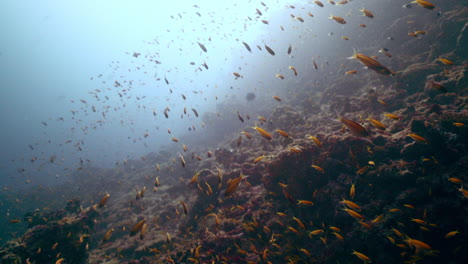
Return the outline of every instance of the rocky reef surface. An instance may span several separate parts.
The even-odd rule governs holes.
[[[82,209],[78,200],[69,200],[65,209],[44,213],[38,210],[24,216],[29,228],[24,235],[5,244],[0,251],[0,257],[1,263],[9,264],[30,263],[52,263],[66,261],[66,263],[88,263],[89,238],[94,226],[94,222],[100,213],[93,207]]]

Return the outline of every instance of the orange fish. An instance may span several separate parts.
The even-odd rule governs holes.
[[[425,139],[425,138],[414,133],[411,133],[406,136],[413,138],[411,139],[413,139],[418,142],[427,143],[429,142]]]
[[[324,169],[317,165],[311,165],[311,167],[318,171],[318,172],[323,173],[324,173]]]
[[[134,236],[135,235],[139,232],[140,232],[141,229],[146,222],[146,221],[147,220],[143,219],[136,224],[134,226],[131,230],[130,232],[130,236]]]
[[[268,140],[272,140],[272,138],[271,134],[266,131],[263,129],[257,126],[253,127],[253,129],[254,129],[263,137]]]
[[[109,200],[110,194],[107,193],[100,201],[98,205],[99,209],[100,208],[104,207],[107,202],[108,198]]]
[[[239,177],[232,179],[229,183],[225,191],[225,197],[227,197],[233,194],[237,189],[240,185],[241,181],[245,178],[247,177],[243,175],[242,172],[241,172]]]
[[[386,128],[386,126],[384,124],[377,120],[370,118],[366,119],[375,127],[381,130],[385,130]]]
[[[290,135],[285,132],[285,131],[278,129],[274,130],[282,136],[286,138],[290,137],[288,136]]]
[[[374,17],[373,13],[368,10],[367,10],[363,8],[364,9],[359,10],[362,12],[363,12],[363,16],[370,17],[368,18],[372,18]]]
[[[396,74],[396,73],[390,70],[381,64],[376,60],[363,54],[359,54],[355,50],[353,56],[348,59],[356,59],[358,60],[364,65],[368,68],[380,74],[385,75],[392,76]]]
[[[340,117],[339,120],[341,122],[350,130],[353,135],[361,137],[365,137],[369,135],[368,131],[362,126],[356,122],[351,120]]]
[[[338,23],[342,24],[346,24],[347,23],[345,19],[341,17],[331,15],[329,18],[329,19],[333,19],[334,20]]]
[[[435,8],[435,5],[427,1],[423,0],[416,0],[410,3],[415,3],[427,9],[430,9],[431,10]]]

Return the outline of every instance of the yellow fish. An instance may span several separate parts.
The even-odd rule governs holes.
[[[242,180],[247,177],[242,174],[242,172],[241,172],[239,177],[232,179],[229,183],[225,191],[225,197],[227,197],[233,194],[237,189],[239,187]]]

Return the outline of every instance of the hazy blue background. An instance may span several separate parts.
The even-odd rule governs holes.
[[[1,114],[2,130],[0,163],[2,182],[18,175],[17,168],[26,168],[24,175],[39,174],[49,175],[60,174],[62,169],[79,166],[79,158],[92,160],[95,165],[108,166],[127,158],[135,158],[147,152],[156,151],[161,144],[170,143],[166,129],[170,127],[175,136],[191,125],[179,121],[181,110],[172,108],[183,103],[182,94],[186,94],[188,111],[193,106],[201,113],[214,107],[213,96],[223,96],[223,80],[231,70],[224,71],[225,63],[231,61],[229,44],[233,38],[232,33],[248,42],[256,38],[257,30],[252,26],[250,36],[242,27],[246,16],[255,17],[255,9],[246,2],[237,4],[235,10],[230,3],[225,6],[218,1],[198,1],[199,8],[193,7],[194,1],[178,1],[177,5],[171,2],[159,1],[40,1],[3,1],[0,5],[0,29],[3,38],[0,44]],[[123,85],[120,90],[128,88],[123,82],[133,80],[132,90],[121,99],[112,85],[116,79]],[[97,89],[104,90],[111,88],[106,94],[109,99],[97,101],[89,92]],[[209,74],[194,73],[195,67],[188,64],[193,60],[199,68],[204,61],[210,66]],[[142,138],[147,129],[151,136],[145,146],[132,142],[137,138]],[[104,120],[100,114],[106,107],[117,108],[108,112],[103,126],[96,125],[98,120]],[[145,57],[151,54],[163,64],[150,64]],[[165,120],[162,112],[166,106],[171,107],[170,120]],[[204,43],[209,50],[205,55],[197,45],[197,41]],[[155,81],[155,76],[159,78],[167,77],[170,82],[170,87],[162,81]],[[77,142],[85,143],[80,153],[73,145]],[[228,12],[229,18],[218,14],[228,7]],[[138,59],[131,56],[134,51],[142,54]],[[56,156],[55,164],[48,164],[51,156]],[[146,96],[145,100],[137,101],[135,96]],[[160,133],[155,135],[155,126],[161,127]],[[158,118],[153,118],[152,109],[157,111]],[[144,64],[146,69],[139,71],[135,69]],[[32,157],[38,157],[34,163],[29,162]],[[81,103],[79,99],[86,100],[90,105]],[[205,92],[195,95],[192,90]],[[97,113],[92,112],[91,105],[97,109]],[[168,87],[175,91],[171,96]],[[200,128],[200,121],[193,123]],[[238,52],[246,52],[237,47]],[[201,18],[194,13],[199,11]],[[65,144],[68,139],[73,142]]]
[[[216,105],[223,100],[235,102],[246,109],[256,105],[248,105],[244,99],[246,92],[256,92],[257,98],[294,92],[290,88],[302,78],[319,80],[336,72],[338,66],[328,66],[327,57],[346,57],[351,55],[353,47],[360,47],[356,41],[369,42],[386,39],[386,36],[377,36],[379,24],[368,26],[366,35],[358,28],[358,23],[368,23],[369,19],[359,15],[365,1],[352,1],[344,8],[326,3],[323,9],[310,2],[308,8],[292,8],[293,1],[287,4],[265,1],[267,8],[256,1],[51,1],[7,1],[0,2],[0,78],[2,82],[0,92],[0,118],[2,126],[0,141],[0,183],[24,182],[28,179],[37,184],[53,181],[68,174],[76,168],[88,164],[96,166],[111,166],[126,159],[138,158],[148,152],[157,152],[164,144],[172,144],[171,136],[181,137],[193,125],[200,131],[203,113],[217,111]],[[346,17],[348,23],[347,28],[328,18],[330,14]],[[332,67],[329,72],[316,73],[311,62],[314,58],[322,68]],[[300,76],[294,79],[287,65],[295,65]],[[277,52],[275,57],[265,51],[264,43]],[[201,118],[195,118],[190,108],[198,109]],[[164,118],[163,112],[166,107],[170,107],[169,119]],[[303,17],[305,24],[293,18],[288,13]],[[203,52],[196,42],[204,43],[209,52]],[[287,77],[283,82],[274,76],[277,72]],[[236,81],[232,72],[238,72],[244,76]],[[286,50],[291,43],[294,51],[288,57]],[[340,38],[348,33],[351,40],[346,43]],[[246,50],[241,41],[249,43],[252,53]],[[189,114],[180,119],[185,105]],[[114,81],[118,81],[123,86],[114,88]],[[400,12],[402,0],[394,7]],[[262,24],[261,19],[269,20],[269,25]],[[132,56],[135,51],[142,54],[136,58]],[[262,16],[257,15],[256,8],[262,11]],[[207,71],[203,66],[203,62],[210,66]],[[366,8],[377,5],[371,1]],[[375,15],[386,16],[382,10]],[[172,129],[172,135],[167,134],[167,128]],[[373,39],[362,39],[367,36],[375,36]],[[315,17],[307,16],[310,11]],[[169,86],[163,79],[168,78]],[[264,49],[260,52],[257,45]]]

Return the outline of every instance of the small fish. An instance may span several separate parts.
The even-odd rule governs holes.
[[[291,55],[292,49],[291,45],[290,44],[287,51],[288,56],[290,53]],[[303,22],[303,21],[302,20],[302,22]]]
[[[351,198],[354,199],[355,195],[355,184],[354,182],[351,186],[350,190],[350,194],[349,192]]]
[[[261,22],[268,25],[270,23],[266,20],[261,20]]]
[[[268,156],[263,155],[257,158],[252,161],[253,163],[257,163],[261,161],[263,159],[267,157]]]
[[[275,74],[276,77],[279,78],[283,80],[285,77],[283,75],[279,74]]]
[[[445,238],[450,238],[454,236],[459,233],[460,233],[457,229],[456,231],[452,231],[447,233],[445,236]]]
[[[416,1],[412,1],[411,3],[415,3],[422,7],[427,8],[425,9],[429,9],[431,10],[435,8],[435,5],[427,1],[423,0],[414,0]]]
[[[245,131],[242,131],[241,133],[250,140],[251,138],[252,140],[252,138],[251,134]]]
[[[388,105],[384,100],[378,99],[376,100],[382,105],[387,106]]]
[[[234,72],[233,71],[233,75],[237,78],[241,78],[243,76],[239,74],[240,73]]]
[[[368,68],[378,73],[383,75],[394,76],[396,73],[390,70],[384,66],[374,59],[363,54],[360,54],[355,51],[352,57],[349,57],[349,59],[356,59],[358,60],[364,65]]]
[[[454,65],[454,62],[450,60],[438,57],[437,60],[441,62],[446,65]]]
[[[312,165],[310,166],[316,170],[321,173],[325,173],[324,170],[324,169],[317,165]]]
[[[111,228],[107,230],[103,238],[101,243],[103,243],[109,240],[112,234],[115,230],[114,228]]]
[[[295,153],[302,153],[302,149],[298,147],[290,147],[290,150]]]
[[[240,185],[241,181],[245,178],[247,177],[243,175],[242,172],[241,172],[239,177],[232,179],[229,183],[225,191],[225,192],[224,196],[227,197],[233,194],[237,189]]]
[[[63,258],[58,259],[55,263],[56,264],[60,264],[66,259]]]
[[[183,206],[184,214],[187,215],[188,213],[188,208],[186,204],[184,203],[186,202],[180,201],[181,205]]]
[[[289,134],[282,130],[278,129],[274,130],[282,136],[286,138],[289,138],[290,137]]]
[[[186,162],[183,156],[183,154],[182,156],[179,152],[179,156],[181,163],[182,167],[185,167],[186,166]]]
[[[222,188],[221,187],[222,182],[223,178],[223,172],[221,168],[217,167],[217,174],[218,182],[219,186],[218,184],[218,189]]]
[[[375,127],[381,130],[386,130],[386,126],[384,124],[377,120],[370,118],[366,119]]]
[[[366,25],[364,24],[359,24],[360,27],[365,28],[366,28]]]
[[[237,115],[238,117],[241,122],[244,122],[244,120],[242,116],[240,114],[238,110]]]
[[[309,232],[309,236],[319,235],[320,234],[324,232],[324,230],[322,229],[317,229]]]
[[[292,66],[287,67],[292,70],[295,76],[299,75],[298,74],[296,68]]]
[[[265,46],[264,44],[265,48],[268,52],[269,53],[274,56],[275,54],[275,53],[270,47],[265,44]]]
[[[453,125],[457,127],[464,127],[465,126],[464,123],[458,122],[454,122]]]
[[[336,238],[343,241],[344,239],[345,238],[336,232],[332,232],[332,234],[334,234]]]
[[[148,230],[148,224],[146,223],[145,222],[141,228],[140,233],[140,239],[142,240],[144,239],[146,234]]]
[[[130,236],[133,236],[140,232],[141,229],[144,223],[145,225],[146,221],[147,220],[143,219],[141,220],[136,224],[134,226],[131,230],[130,232]]]
[[[362,167],[355,173],[358,175],[360,175],[367,171],[369,169],[369,165],[368,167],[367,165]]]
[[[257,8],[256,10],[258,15],[262,16],[262,12]]]
[[[282,190],[282,192],[284,196],[287,200],[293,204],[297,203],[296,202],[296,201],[292,195],[288,192],[286,187],[283,187]]]
[[[267,132],[267,131],[257,126],[253,127],[253,129],[254,129],[263,137],[268,140],[272,140],[272,138],[271,134]]]
[[[395,120],[399,120],[401,118],[398,116],[393,114],[389,114],[387,113],[383,115],[391,119]]]
[[[201,49],[205,52],[207,52],[207,50],[205,46],[201,43],[197,42]]]
[[[384,215],[382,214],[380,215],[379,215],[375,218],[372,220],[371,219],[371,223],[376,224],[376,223],[380,223],[383,219]]]
[[[408,238],[408,239],[404,241],[410,246],[412,246],[416,248],[417,249],[422,249],[431,250],[431,247],[427,244],[426,243],[419,240]]]
[[[349,40],[349,37],[345,36],[340,37],[344,40]]]
[[[422,225],[426,225],[427,223],[427,222],[421,219],[415,219],[413,218],[410,220],[414,222]]]
[[[346,72],[345,71],[345,75],[353,75],[357,73],[359,71],[355,70],[351,70]]]
[[[361,209],[361,207],[355,203],[351,201],[347,200],[343,198],[342,202],[341,200],[340,203],[344,204],[349,207],[356,210],[360,211]]]
[[[363,12],[363,16],[369,17],[370,18],[374,18],[374,17],[373,13],[368,10],[367,10],[363,8],[364,9],[359,10],[362,12]]]
[[[341,24],[345,24],[347,23],[345,19],[341,17],[331,15],[329,18],[329,19],[333,19],[334,20],[338,23]]]
[[[294,18],[300,21],[300,22],[304,22],[304,19],[301,17],[296,17]],[[288,54],[290,54],[289,52]]]
[[[314,67],[317,71],[318,67],[317,64],[314,58],[313,63]]]
[[[382,53],[385,55],[390,58],[392,57],[392,54],[389,53],[388,50],[387,50],[383,48],[381,49],[377,52]]]
[[[99,209],[100,208],[104,207],[107,202],[108,198],[109,200],[110,194],[106,193],[106,194],[100,201],[98,205]]]
[[[418,142],[427,143],[429,142],[425,139],[425,138],[414,133],[411,133],[407,135],[407,137],[411,137],[413,139]]]
[[[313,2],[320,7],[324,7],[324,4],[321,2],[317,0]]]
[[[278,101],[282,101],[282,99],[281,98],[277,96],[273,96],[274,99]]]
[[[353,250],[352,254],[355,255],[365,263],[370,263],[371,261],[371,259],[367,256],[362,253],[358,252],[354,250]]]
[[[159,187],[160,185],[159,177],[156,177],[154,183],[154,187]]]
[[[305,200],[296,200],[298,201],[297,204],[298,205],[303,205],[312,206],[315,204],[311,201]]]
[[[313,255],[306,249],[303,248],[299,249],[299,250],[308,256],[310,257]]]
[[[462,187],[459,189],[458,189],[462,194],[464,197],[465,198],[467,198],[468,200],[468,190],[466,190]]]
[[[295,217],[293,217],[293,221],[294,219],[302,229],[306,229],[306,228],[302,221],[299,219]]]
[[[205,181],[205,183],[204,181],[206,188],[207,186],[206,194],[208,195],[212,195],[213,191],[212,190],[211,184],[210,186],[209,183]]]
[[[57,246],[58,248],[59,243],[55,243],[51,248],[51,250],[56,250]]]
[[[243,42],[242,42],[246,49],[250,52],[251,52],[251,48],[250,47],[247,43]]]
[[[359,219],[363,219],[364,217],[360,214],[353,210],[346,208],[341,209],[345,211],[348,213],[348,214],[354,218]]]
[[[458,184],[462,184],[463,182],[464,181],[458,178],[452,177],[448,179],[450,182]]]
[[[356,122],[351,120],[340,117],[339,120],[341,122],[349,129],[352,134],[356,136],[363,137],[369,136],[368,130]]]

